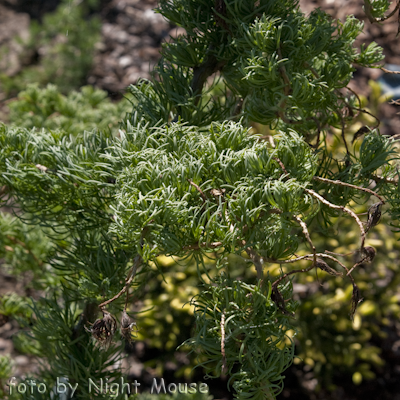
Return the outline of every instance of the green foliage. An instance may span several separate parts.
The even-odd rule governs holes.
[[[46,235],[39,227],[28,226],[18,219],[6,213],[0,213],[0,242],[2,245],[0,248],[0,257],[3,261],[1,266],[10,273],[16,276],[20,276],[27,273],[30,281],[26,283],[26,288],[33,288],[39,290],[43,290],[48,287],[56,285],[58,281],[54,275],[48,273],[49,266],[46,261],[54,252],[57,242],[52,242],[47,240]],[[15,304],[13,296],[9,299]],[[62,245],[61,241],[58,244]]]
[[[192,300],[195,310],[196,329],[195,336],[185,343],[199,351],[206,361],[200,363],[211,376],[217,376],[224,371],[231,376],[238,399],[252,398],[257,399],[271,398],[281,392],[283,383],[282,372],[292,363],[294,351],[291,340],[287,335],[288,328],[292,323],[288,315],[296,309],[296,303],[290,300],[285,315],[271,299],[272,291],[271,282],[265,281],[257,286],[220,276],[214,280],[214,285],[208,285]],[[289,299],[291,295],[291,289],[287,283],[286,288],[280,288],[285,299]]]
[[[0,395],[2,396],[6,396],[7,391],[6,384],[12,373],[13,365],[13,363],[10,357],[6,355],[0,355]]]
[[[195,336],[187,342],[211,376],[218,376],[225,368],[237,398],[274,399],[282,388],[283,373],[293,360],[294,350],[291,337],[296,330],[293,317],[297,304],[291,299],[293,275],[319,269],[333,276],[331,289],[344,294],[348,304],[340,311],[357,320],[356,309],[365,285],[355,283],[360,265],[371,261],[376,251],[364,243],[376,223],[376,215],[366,217],[369,229],[364,229],[361,218],[352,211],[356,203],[365,204],[370,196],[378,197],[377,210],[387,203],[396,229],[400,212],[400,193],[396,184],[399,157],[393,141],[372,127],[361,144],[347,142],[345,128],[361,105],[356,97],[343,94],[357,62],[370,67],[382,59],[381,50],[373,45],[359,52],[352,46],[363,25],[352,17],[340,24],[318,9],[307,17],[299,11],[296,1],[208,1],[161,1],[159,12],[186,29],[187,34],[165,45],[154,82],[143,82],[130,89],[136,101],[117,136],[110,129],[86,131],[62,119],[52,128],[51,115],[56,111],[68,116],[69,108],[79,96],[63,98],[51,87],[42,92],[31,86],[14,108],[21,116],[30,101],[35,106],[34,116],[22,126],[0,126],[0,185],[4,185],[2,204],[19,206],[19,218],[29,226],[37,226],[56,248],[45,261],[58,277],[44,299],[33,304],[34,323],[30,331],[37,344],[37,354],[51,361],[51,370],[44,368],[41,377],[51,383],[58,375],[83,385],[89,377],[116,379],[123,374],[110,366],[122,358],[120,342],[113,342],[119,320],[122,336],[131,341],[135,325],[127,315],[131,289],[135,300],[151,295],[149,287],[158,290],[143,306],[151,306],[176,296],[180,306],[184,302],[172,278],[174,267],[164,275],[160,256],[174,256],[195,264],[198,275],[193,283],[193,271],[187,272],[189,285],[206,284],[186,293],[188,301],[194,295]],[[332,254],[320,237],[335,238],[337,227],[345,224],[354,234],[343,252],[357,251],[362,260],[354,262],[355,276],[350,273],[350,262]],[[276,129],[270,139],[250,134],[250,121],[268,124]],[[229,256],[244,257],[242,269],[231,273]],[[375,348],[349,356],[380,360]],[[350,320],[342,326],[347,347],[351,348]],[[309,320],[316,307],[307,306],[299,313]],[[173,286],[161,297],[161,278]],[[157,318],[158,309],[145,311],[144,318]],[[76,399],[92,398],[90,393],[80,391]],[[33,122],[50,129],[38,131],[30,126]],[[321,302],[335,301],[320,295]],[[338,348],[330,332],[326,336]],[[292,263],[300,263],[301,269],[292,268]],[[342,269],[343,275],[326,262]],[[176,333],[168,345],[179,339]]]
[[[213,1],[176,1],[160,1],[159,12],[174,23],[186,29],[187,35],[164,45],[164,58],[156,70],[161,82],[147,83],[131,88],[132,93],[138,100],[137,112],[147,118],[154,125],[159,119],[166,121],[179,115],[185,121],[198,125],[205,125],[216,119],[226,119],[240,98],[244,100],[241,114],[248,120],[281,127],[296,125],[296,129],[305,133],[327,124],[336,125],[340,120],[340,109],[345,106],[345,100],[338,89],[346,87],[354,70],[354,61],[369,67],[383,59],[381,49],[374,43],[359,52],[352,46],[363,25],[353,17],[348,17],[343,24],[333,20],[319,9],[313,11],[307,19],[299,10],[295,1],[278,2],[274,1],[244,2],[237,0],[223,2],[219,9]],[[230,92],[226,103],[220,104],[219,99],[212,99],[205,103],[199,98],[206,76],[219,72]]]
[[[390,2],[387,0],[366,0],[364,1],[365,5],[364,8],[366,12],[374,18],[384,18],[384,14],[388,11],[389,7],[392,2]]]
[[[85,79],[92,65],[95,46],[100,36],[100,20],[96,17],[87,17],[91,7],[96,6],[97,0],[89,2],[63,0],[55,12],[44,16],[42,23],[32,21],[30,28],[30,37],[27,42],[23,44],[25,54],[34,54],[40,51],[37,63],[26,67],[16,76],[10,77],[0,73],[1,88],[8,96],[25,89],[29,83],[38,83],[41,87],[51,83],[59,87],[62,93],[79,88],[85,83]]]
[[[10,293],[12,294],[2,296],[0,299],[0,314],[7,316],[16,316],[21,315],[29,317],[31,315],[30,310],[27,306],[28,301],[15,293]]]
[[[144,239],[141,253],[146,260],[159,253],[183,256],[186,251],[181,249],[196,243],[221,243],[216,247],[235,252],[236,242],[242,240],[253,243],[269,257],[283,257],[283,250],[296,248],[296,240],[291,234],[292,225],[285,216],[269,213],[273,207],[279,206],[286,212],[288,207],[305,213],[309,212],[310,203],[302,191],[302,182],[291,181],[289,187],[279,184],[280,171],[279,164],[274,159],[274,154],[279,154],[282,145],[287,147],[288,168],[294,169],[304,182],[313,175],[312,155],[310,150],[295,133],[282,134],[283,145],[279,143],[276,149],[269,149],[255,137],[248,136],[246,131],[240,124],[229,123],[225,124],[213,124],[208,131],[200,132],[193,128],[176,124],[163,129],[132,129],[121,142],[116,142],[115,153],[109,153],[108,158],[112,164],[122,163],[126,153],[130,164],[122,170],[117,184],[119,201],[114,210],[115,225],[111,228],[123,243],[138,242],[145,226],[151,229]],[[199,185],[207,200],[203,201],[200,193],[189,181]],[[213,196],[213,189],[224,190],[224,195]],[[280,225],[279,233],[273,227],[276,220]],[[164,185],[171,188],[164,191],[157,190]],[[266,182],[265,176],[271,177]],[[305,159],[304,152],[309,156]]]
[[[77,135],[83,131],[96,129],[102,131],[109,129],[114,131],[119,122],[128,110],[129,101],[124,100],[114,104],[107,97],[107,92],[88,86],[81,88],[79,92],[72,91],[66,96],[61,93],[55,85],[49,84],[45,89],[40,89],[37,84],[29,84],[25,90],[19,93],[18,100],[12,101],[8,104],[10,111],[10,123],[26,128],[45,128],[48,130],[60,130],[66,133]]]

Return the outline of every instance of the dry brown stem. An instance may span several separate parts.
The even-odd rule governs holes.
[[[313,179],[319,181],[333,184],[347,187],[354,188],[354,189],[366,192],[378,198],[382,203],[383,204],[385,204],[384,198],[372,190],[367,188],[361,187],[347,183],[337,180],[332,180],[325,178],[320,177],[318,176],[314,176]]]
[[[139,267],[142,262],[142,259],[140,255],[137,255],[134,260],[133,266],[126,279],[126,282],[124,288],[116,295],[112,298],[104,302],[99,305],[99,308],[103,310],[105,306],[116,300],[126,292],[129,288],[132,283],[134,278],[135,278],[137,271]]]
[[[221,315],[220,330],[221,328],[221,352],[223,363],[222,368],[222,372],[227,372],[226,358],[225,347],[225,311],[223,311]]]
[[[207,200],[207,198],[201,188],[195,183],[190,179],[188,179],[188,181],[190,184],[191,185],[199,192],[201,197],[203,201],[203,205]]]
[[[311,240],[311,238],[306,224],[301,219],[301,218],[295,215],[293,216],[300,225],[302,227],[303,233],[304,234],[312,249],[314,257],[314,260],[313,265],[315,265],[317,260],[316,257],[316,249]]]
[[[361,250],[364,246],[365,240],[365,231],[361,221],[360,220],[356,214],[351,210],[343,206],[339,206],[329,202],[329,201],[323,198],[322,196],[310,189],[305,189],[305,191],[315,198],[322,202],[324,204],[331,208],[335,209],[339,209],[348,214],[353,218],[354,218],[358,225],[360,229],[361,235],[361,246],[360,244]]]

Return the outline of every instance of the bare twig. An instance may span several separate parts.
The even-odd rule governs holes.
[[[262,280],[263,278],[263,269],[262,260],[258,253],[253,249],[248,247],[246,248],[246,252],[249,256],[256,268],[257,274],[257,278],[258,280]]]
[[[348,253],[343,254],[339,253],[331,252],[332,251],[325,250],[326,253],[334,255],[343,257],[348,256],[354,254],[354,251],[352,251]]]
[[[190,179],[188,179],[188,181],[190,184],[191,185],[199,192],[201,197],[203,201],[203,205],[207,200],[207,198],[201,188],[195,183]]]
[[[301,218],[295,215],[293,215],[293,216],[300,225],[302,227],[303,233],[304,234],[312,249],[314,257],[313,259],[314,259],[313,265],[315,265],[317,260],[316,257],[316,251],[315,247],[312,242],[310,236],[307,226],[301,219]]]
[[[347,156],[350,157],[350,153],[348,147],[348,146],[345,135],[345,123],[344,118],[341,114],[340,116],[341,122],[341,134],[345,147]],[[346,160],[346,164],[348,161],[348,157]]]
[[[360,108],[362,103],[361,104],[361,100],[359,96],[354,90],[347,86],[346,85],[346,89],[350,91],[357,99],[359,104],[359,108]],[[357,118],[360,112],[359,109],[357,111],[359,112],[353,117]],[[350,107],[350,105],[346,103],[347,106]]]
[[[349,271],[348,268],[342,263],[334,257],[330,255],[323,253],[317,253],[317,256],[323,258],[327,258],[332,260],[339,264],[347,273],[348,275]],[[311,259],[312,255],[306,255],[308,256],[303,256],[307,259]]]
[[[124,288],[116,295],[112,298],[104,302],[99,305],[99,308],[102,309],[106,306],[112,302],[116,300],[128,290],[132,282],[136,275],[137,271],[139,267],[142,262],[142,257],[139,255],[137,255],[134,260],[133,266],[126,279],[126,282]]]
[[[225,310],[224,310],[221,315],[220,330],[221,328],[221,352],[223,363],[222,368],[222,372],[226,371],[227,373],[226,355],[225,350]]]
[[[373,117],[377,122],[376,126],[373,128],[377,128],[380,124],[380,119],[375,115],[368,111],[364,109],[358,108],[353,108],[356,110],[360,112],[362,112],[369,115]]]
[[[308,272],[311,270],[315,267],[314,262],[312,266],[303,269],[293,270],[287,273],[286,273],[277,279],[273,282],[272,286],[275,287],[284,279],[289,276],[296,273],[301,273]]]
[[[376,181],[384,181],[388,183],[397,185],[399,181],[393,178],[387,177],[383,177],[376,175],[372,175],[372,179]]]
[[[291,82],[287,74],[287,72],[285,66],[281,63],[278,68],[285,84],[284,91],[285,95],[289,95],[291,91]],[[281,51],[280,47],[279,49],[278,47],[277,52],[279,57],[279,61],[283,59]]]
[[[278,163],[283,171],[286,175],[289,175],[282,161],[277,157],[273,157],[273,158],[277,163],[278,161]]]
[[[317,193],[310,189],[305,188],[305,191],[329,207],[335,209],[339,209],[348,214],[353,218],[354,218],[358,225],[360,229],[361,235],[361,246],[359,247],[363,248],[364,247],[365,239],[365,231],[361,221],[360,220],[356,214],[351,210],[343,206],[339,206],[332,203],[331,203],[327,200]]]
[[[364,260],[362,260],[354,264],[352,268],[348,271],[346,275],[350,275],[356,267],[357,267],[362,264]]]
[[[383,204],[385,204],[384,198],[372,190],[367,188],[361,187],[351,184],[343,182],[339,180],[332,180],[325,178],[320,177],[318,176],[314,176],[313,179],[316,180],[337,185],[349,187],[355,189],[366,192],[378,198],[382,203]]]
[[[355,264],[354,265],[347,274],[348,275],[350,275],[353,270],[357,267],[365,262],[372,262],[376,254],[376,250],[372,247],[370,246],[366,246],[361,253],[362,259]]]
[[[393,141],[400,139],[400,134],[396,134],[394,135],[389,137],[388,140]],[[391,103],[389,104],[393,104],[395,103]]]
[[[316,263],[317,268],[321,269],[321,270],[326,272],[330,275],[335,276],[343,276],[343,274],[330,267],[325,261],[319,258]]]
[[[372,12],[373,12],[373,8],[369,0],[364,0],[364,10],[366,15],[371,23],[375,23],[382,22],[388,19],[394,15],[399,8],[400,6],[400,1],[397,2],[395,9],[386,16],[382,18],[377,18],[373,17]]]
[[[304,62],[304,66],[311,71],[315,78],[319,79],[320,77],[318,73],[308,62]]]
[[[314,260],[314,254],[307,254],[303,256],[299,256],[293,259],[285,260],[276,260],[274,259],[264,258],[264,260],[270,263],[280,264],[280,265],[292,263],[303,260]],[[336,262],[347,272],[349,272],[348,268],[342,263],[334,257],[330,255],[323,253],[315,253],[316,257],[325,258],[331,259],[332,260]]]

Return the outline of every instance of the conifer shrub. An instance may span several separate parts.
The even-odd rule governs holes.
[[[229,375],[229,385],[238,399],[274,399],[282,390],[285,370],[296,356],[292,338],[297,329],[294,322],[299,303],[292,298],[294,275],[325,272],[348,292],[347,314],[352,321],[363,295],[352,273],[374,260],[377,250],[367,242],[384,212],[390,215],[392,229],[399,229],[398,153],[393,138],[380,136],[377,122],[356,132],[351,142],[345,132],[357,114],[365,112],[357,95],[347,87],[356,66],[377,67],[384,57],[376,43],[356,50],[352,45],[364,26],[351,15],[343,22],[335,21],[319,9],[306,16],[299,9],[296,1],[182,0],[162,1],[158,10],[173,23],[183,27],[187,33],[166,44],[152,81],[142,81],[129,89],[134,98],[132,110],[123,120],[118,134],[106,129],[89,131],[41,130],[19,126],[0,126],[0,162],[3,205],[18,207],[18,216],[26,225],[39,227],[55,247],[45,262],[58,278],[47,290],[46,297],[33,303],[32,336],[37,344],[37,354],[48,360],[39,377],[50,388],[59,378],[80,389],[73,393],[76,399],[109,398],[109,393],[89,391],[87,379],[118,381],[123,373],[115,366],[123,355],[116,330],[129,344],[140,330],[140,313],[136,322],[129,313],[144,294],[149,283],[163,275],[160,256],[170,256],[196,265],[199,292],[191,300],[195,322],[192,336],[185,343],[209,376]],[[319,237],[335,238],[335,227],[346,223],[353,232],[353,247],[343,251],[329,247]],[[246,273],[239,275],[232,268],[232,256],[246,260]],[[251,123],[268,125],[269,135],[252,134]],[[365,217],[354,212],[355,204],[372,202]],[[333,152],[332,139],[341,141],[343,152]],[[339,255],[349,250],[355,255],[354,262]],[[49,398],[36,390],[33,399]],[[127,393],[118,393],[114,398],[127,399]],[[63,398],[53,390],[51,398]]]

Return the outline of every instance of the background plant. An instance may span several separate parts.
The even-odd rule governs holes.
[[[393,142],[373,131],[368,134],[359,149],[346,142],[345,126],[361,106],[355,97],[340,91],[351,77],[354,63],[368,65],[381,59],[379,49],[372,45],[359,53],[350,46],[362,27],[353,18],[338,26],[319,10],[307,20],[291,3],[245,2],[202,3],[195,8],[191,2],[162,2],[160,10],[174,22],[183,25],[189,34],[165,47],[164,58],[157,70],[160,81],[144,82],[131,90],[137,101],[118,138],[108,132],[78,134],[72,138],[67,132],[36,132],[20,128],[2,128],[2,178],[8,195],[12,194],[24,212],[24,220],[50,228],[49,236],[65,243],[48,262],[61,273],[59,302],[50,297],[35,309],[34,336],[42,343],[57,320],[56,342],[43,351],[43,355],[54,361],[54,369],[47,371],[47,379],[62,373],[80,383],[87,377],[75,360],[85,365],[90,361],[94,371],[102,371],[104,355],[97,346],[90,346],[90,355],[81,353],[89,342],[81,326],[96,318],[95,306],[102,302],[103,319],[98,319],[90,330],[111,355],[115,349],[108,346],[116,325],[108,312],[124,308],[122,296],[133,282],[137,294],[152,277],[162,272],[157,261],[159,255],[191,256],[202,274],[208,274],[210,267],[204,261],[205,256],[214,259],[218,268],[227,270],[227,257],[232,253],[241,256],[246,252],[256,267],[257,279],[251,283],[223,278],[223,274],[212,274],[204,289],[211,293],[216,287],[239,297],[242,287],[250,288],[241,303],[218,296],[197,299],[197,315],[203,318],[191,343],[196,347],[204,340],[202,351],[214,363],[213,370],[218,375],[226,364],[239,397],[271,398],[281,390],[281,372],[289,362],[290,347],[284,347],[283,338],[294,328],[289,316],[295,305],[290,299],[290,285],[287,280],[293,255],[310,248],[298,261],[309,260],[299,273],[316,267],[336,276],[340,273],[316,257],[334,261],[324,246],[311,239],[314,232],[332,237],[332,227],[343,212],[351,217],[360,231],[360,255],[366,262],[365,231],[359,219],[346,206],[353,201],[365,201],[364,193],[382,196],[390,205],[395,224],[398,193],[391,181],[397,177]],[[247,352],[257,352],[262,341],[257,328],[266,324],[274,326],[277,316],[285,319],[279,341],[268,342],[270,356],[267,365],[254,365],[249,369]],[[245,126],[252,121],[267,123],[280,132],[267,142],[249,134]],[[345,160],[330,152],[329,127],[340,128]],[[349,281],[354,310],[360,299],[358,288],[352,277]],[[282,265],[281,275],[265,274],[263,263]],[[206,85],[207,77],[218,72],[220,93]],[[232,303],[248,307],[249,316],[238,316]],[[368,187],[371,179],[376,182],[374,192],[356,189]],[[265,302],[253,302],[257,290]],[[67,353],[72,363],[65,367]],[[225,337],[227,332],[233,332],[230,341]],[[211,309],[214,325],[209,327]],[[61,349],[56,343],[69,343]]]
[[[126,98],[117,103],[112,103],[108,97],[106,92],[89,86],[82,87],[79,91],[71,91],[66,95],[61,94],[56,85],[48,84],[46,88],[40,89],[37,84],[29,84],[25,90],[21,91],[18,95],[18,99],[9,102],[10,114],[10,123],[23,127],[32,129],[34,127],[37,129],[45,128],[49,130],[61,130],[76,135],[86,130],[94,130],[92,129],[104,130],[111,129],[115,134],[120,121],[130,109],[131,105]]]
[[[28,64],[21,72],[12,77],[0,73],[1,83],[1,89],[8,98],[25,89],[28,84],[36,83],[43,87],[49,83],[57,85],[63,94],[74,89],[79,89],[85,82],[85,78],[91,68],[96,44],[100,36],[100,20],[94,16],[90,16],[91,12],[100,6],[99,0],[79,1],[62,0],[55,12],[44,15],[43,22],[31,21],[29,39],[25,42],[21,40],[24,47],[23,54]],[[30,59],[36,59],[34,63],[29,62]],[[7,51],[6,47],[1,51]]]

